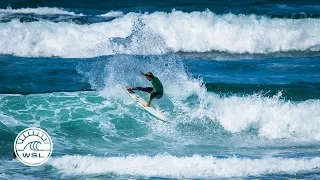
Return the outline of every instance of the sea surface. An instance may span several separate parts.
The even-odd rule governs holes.
[[[0,2],[0,179],[194,179],[320,179],[320,1],[268,0],[243,0],[239,1],[223,0],[212,1],[204,0],[114,1],[84,0],[80,1],[62,0],[13,0]],[[43,129],[51,136],[53,143],[53,154],[45,164],[35,167],[26,166],[12,156],[14,141],[19,132],[28,127],[38,127]],[[154,100],[151,105],[164,113],[169,123],[164,123],[141,108],[125,91],[124,86],[150,86],[150,82],[140,75],[140,71],[146,72],[150,71],[162,81],[165,93],[161,100]],[[143,98],[148,99],[147,93],[138,92]]]

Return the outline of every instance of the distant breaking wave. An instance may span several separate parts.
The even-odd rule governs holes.
[[[56,15],[60,14],[61,15],[75,15],[73,16],[80,15],[84,15],[82,14],[75,14],[74,12],[70,12],[61,8],[51,8],[47,7],[31,8],[11,9],[13,8],[9,7],[6,9],[0,9],[0,14],[13,14],[17,13],[22,14],[32,14],[45,15],[52,14]]]
[[[209,11],[187,13],[179,11],[173,11],[169,13],[162,12],[146,13],[131,13],[123,14],[120,12],[112,12],[105,14],[99,15],[99,17],[108,16],[113,16],[115,19],[105,22],[79,25],[73,22],[53,22],[45,20],[41,20],[32,22],[22,22],[18,20],[14,20],[0,24],[0,55],[11,55],[25,57],[52,57],[75,58],[92,57],[117,54],[150,55],[157,55],[172,52],[190,52],[194,53],[223,52],[231,54],[266,54],[282,52],[316,52],[320,51],[320,19],[289,19],[269,18],[264,16],[250,15],[237,15],[231,14],[217,15]],[[72,16],[74,13],[64,11],[56,8],[52,13],[70,13]],[[43,9],[38,9],[39,13],[51,12],[50,7],[49,10]],[[33,12],[34,10],[23,9],[14,11],[29,12]]]
[[[90,156],[64,156],[52,159],[49,163],[64,174],[69,175],[107,174],[114,173],[120,175],[126,175],[156,177],[187,178],[207,178],[218,177],[222,178],[229,177],[253,176],[257,175],[277,173],[297,173],[303,171],[309,171],[320,168],[320,160],[318,157],[312,158],[279,158],[267,157],[260,159],[253,159],[232,157],[224,159],[220,159],[210,156],[206,156],[194,155],[190,157],[178,157],[170,155],[157,155],[153,157],[135,155],[137,156],[119,157],[105,157],[101,158]]]

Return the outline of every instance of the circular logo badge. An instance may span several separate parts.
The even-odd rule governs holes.
[[[26,165],[31,166],[38,166],[46,162],[50,157],[52,153],[53,146],[52,141],[48,133],[43,130],[39,128],[32,127],[30,128],[25,129],[19,133],[15,140],[14,145],[14,151],[17,157],[20,161]]]

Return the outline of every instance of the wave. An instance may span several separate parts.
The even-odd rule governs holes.
[[[119,17],[123,16],[123,12],[119,11],[110,11],[110,12],[103,14],[102,14],[98,16],[107,17]]]
[[[227,130],[234,133],[244,131],[251,132],[253,129],[259,136],[271,139],[288,139],[300,141],[320,141],[320,131],[317,130],[319,124],[318,123],[320,115],[316,110],[320,105],[320,100],[310,100],[298,103],[282,100],[276,96],[273,98],[261,97],[259,94],[247,97],[242,97],[234,96],[222,98],[207,98],[203,105],[199,106],[198,110],[201,114],[201,116],[206,116],[217,121]]]
[[[256,136],[269,139],[288,139],[292,141],[306,141],[315,142],[320,141],[320,127],[318,122],[320,114],[317,110],[320,106],[320,100],[316,99],[310,99],[296,102],[283,99],[282,93],[278,91],[275,95],[271,96],[260,93],[240,94],[231,93],[226,96],[222,94],[218,94],[209,91],[203,84],[202,80],[191,78],[184,66],[179,56],[171,55],[159,57],[155,57],[141,58],[123,55],[111,57],[104,62],[92,63],[84,61],[79,64],[77,71],[87,77],[92,88],[97,89],[102,96],[112,101],[117,100],[122,102],[127,95],[123,89],[123,85],[138,86],[147,86],[145,79],[136,73],[147,69],[155,74],[162,82],[165,88],[166,97],[161,102],[163,110],[168,112],[169,119],[178,124],[185,124],[190,123],[195,126],[202,123],[206,125],[204,137],[213,136],[215,135],[208,133],[217,130],[210,127],[212,122],[218,124],[223,131],[235,134],[243,132],[248,133],[254,132]],[[144,65],[142,69],[141,64]]]
[[[77,67],[77,72],[83,75],[95,91],[68,92],[56,92],[44,94],[34,94],[13,96],[1,95],[0,108],[4,116],[1,120],[6,126],[15,127],[17,121],[37,123],[50,122],[50,127],[58,127],[57,125],[63,124],[62,120],[66,121],[67,127],[83,124],[84,127],[90,121],[96,122],[89,131],[95,131],[99,140],[107,134],[109,138],[127,136],[131,137],[137,135],[131,132],[144,132],[136,136],[163,136],[171,141],[177,141],[185,143],[191,141],[200,145],[204,142],[214,144],[221,141],[225,145],[235,144],[239,145],[246,140],[252,137],[258,141],[253,143],[254,147],[262,139],[271,142],[281,140],[297,143],[319,143],[320,139],[319,109],[320,99],[297,101],[283,100],[281,92],[273,96],[257,94],[246,95],[232,94],[226,96],[208,91],[200,79],[194,79],[185,68],[181,57],[177,55],[142,57],[122,55],[108,57],[102,61],[81,61]],[[164,129],[156,124],[151,124],[156,121],[153,117],[143,110],[129,97],[124,88],[125,85],[134,86],[147,86],[151,85],[139,74],[139,70],[153,72],[162,82],[165,89],[165,96],[160,100],[154,100],[153,105],[164,112],[172,124]],[[66,128],[67,134],[74,133],[71,128]],[[108,129],[102,129],[101,124],[107,124]],[[147,98],[147,94],[141,94],[143,98]],[[242,141],[233,141],[234,139],[238,140],[239,135]]]
[[[208,91],[214,92],[226,95],[242,95],[255,94],[253,93],[264,95],[262,96],[267,96],[271,97],[281,92],[281,98],[288,100],[299,101],[304,101],[312,99],[319,99],[320,95],[320,83],[300,82],[291,82],[293,83],[279,84],[265,84],[261,83],[257,84],[252,84],[230,83],[206,83],[205,85]]]
[[[97,92],[81,92],[65,93],[61,92],[57,93],[10,96],[3,95],[3,100],[0,104],[2,111],[0,121],[8,128],[13,129],[19,126],[27,126],[28,123],[40,123],[33,117],[40,118],[40,122],[47,122],[49,119],[53,124],[61,126],[66,123],[72,126],[73,122],[78,122],[74,125],[85,124],[92,122],[96,123],[91,131],[96,131],[98,137],[103,136],[107,136],[112,139],[126,134],[126,130],[120,128],[128,127],[128,134],[132,137],[132,126],[136,127],[135,131],[140,132],[146,132],[152,136],[164,136],[174,141],[191,141],[196,144],[202,144],[204,139],[206,143],[217,143],[220,139],[223,140],[222,144],[229,146],[231,142],[238,145],[246,144],[246,138],[249,142],[252,137],[257,140],[251,146],[259,145],[259,140],[282,140],[297,143],[318,143],[320,140],[319,110],[320,104],[320,100],[310,100],[297,103],[282,100],[277,97],[271,98],[255,95],[244,97],[235,96],[227,97],[220,97],[216,94],[205,92],[195,95],[191,92],[197,90],[189,88],[193,85],[189,84],[186,88],[189,92],[184,91],[176,88],[180,93],[167,89],[172,92],[166,95],[163,100],[154,103],[155,107],[164,111],[167,117],[172,123],[164,130],[151,115],[139,108],[128,96],[123,89],[118,89],[116,86],[113,91],[104,92],[109,95],[116,92],[119,99],[102,98]],[[242,138],[242,142],[233,142],[233,139],[237,140],[240,136]],[[147,121],[151,129],[147,131],[145,125]],[[19,107],[14,106],[13,102],[21,102]],[[110,129],[103,129],[103,125],[107,123]],[[80,134],[74,136],[81,139],[85,137]],[[65,131],[62,127],[53,131]],[[15,107],[14,111],[9,109]]]
[[[185,12],[198,11],[203,11],[204,9],[208,9],[213,12],[220,14],[224,14],[230,12],[238,14],[256,14],[261,15],[265,14],[269,16],[276,16],[289,17],[300,16],[303,18],[317,16],[319,17],[319,4],[316,2],[305,1],[301,2],[285,1],[287,2],[263,1],[263,2],[254,0],[252,1],[244,1],[240,3],[236,3],[222,0],[212,1],[202,1],[200,2],[195,0],[177,1],[154,1],[150,1],[121,2],[102,2],[98,1],[82,2],[72,3],[68,1],[56,0],[54,2],[45,0],[38,2],[37,1],[31,2],[27,1],[15,2],[10,1],[9,7],[19,8],[24,7],[39,7],[44,6],[53,7],[72,8],[89,14],[93,11],[108,11],[112,10],[123,11],[126,13],[131,12],[153,12],[160,11],[169,12],[173,9],[180,10]],[[6,7],[9,3],[5,1],[0,3],[0,7]]]
[[[80,25],[72,22],[58,22],[56,23],[44,20],[33,22],[25,23],[15,20],[1,24],[0,29],[0,54],[27,57],[48,57],[57,56],[67,58],[79,58],[118,54],[147,55],[156,55],[174,52],[193,52],[202,53],[215,51],[233,54],[268,54],[272,53],[297,51],[305,52],[306,56],[309,52],[318,52],[320,49],[319,27],[320,19],[289,19],[269,18],[264,16],[250,15],[237,15],[231,14],[217,15],[209,11],[187,13],[179,11],[173,11],[169,13],[162,12],[146,13],[128,13],[118,17],[110,21],[91,24],[84,24]]]
[[[158,177],[181,178],[212,178],[254,176],[264,175],[277,173],[286,174],[294,174],[304,172],[312,171],[320,168],[320,158],[280,158],[266,157],[259,159],[253,159],[232,157],[224,159],[220,159],[212,156],[206,156],[194,155],[190,157],[180,157],[169,155],[158,155],[154,156],[132,155],[134,156],[120,157],[102,157],[102,158],[91,156],[65,156],[54,158],[49,161],[49,164],[55,167],[65,175],[77,175],[100,174],[116,174],[122,176],[128,175],[135,176]]]
[[[270,142],[281,140],[297,143],[318,143],[320,139],[319,109],[320,99],[309,99],[301,101],[292,101],[284,99],[280,91],[273,96],[268,94],[256,93],[237,94],[233,93],[226,95],[208,91],[211,85],[206,88],[201,79],[194,79],[185,68],[181,57],[177,55],[142,57],[123,55],[109,57],[100,61],[81,61],[77,66],[77,72],[86,77],[84,77],[96,91],[64,92],[56,92],[44,94],[35,94],[11,96],[7,95],[1,95],[0,108],[3,115],[0,119],[8,127],[20,126],[16,122],[51,122],[55,124],[49,127],[56,127],[62,119],[73,125],[73,121],[79,121],[79,124],[86,124],[89,120],[95,121],[98,125],[107,123],[115,134],[119,133],[121,138],[123,131],[114,124],[120,123],[120,127],[135,127],[137,132],[144,132],[149,135],[168,136],[156,125],[151,125],[150,131],[145,127],[145,123],[157,121],[150,115],[138,107],[134,101],[129,97],[124,88],[125,85],[134,86],[147,86],[151,85],[138,71],[151,71],[161,80],[165,88],[165,94],[162,100],[154,100],[155,107],[163,111],[171,122],[173,126],[167,127],[170,141],[193,141],[197,144],[203,144],[202,139],[215,145],[219,138],[228,146],[233,143],[238,144],[244,141],[230,143],[230,139],[241,137],[245,140],[248,136],[258,140],[265,139]],[[95,125],[91,130],[97,131],[97,135],[101,137],[108,133],[111,129],[101,129]],[[227,84],[221,85],[231,91],[238,88]],[[311,88],[312,84],[306,83],[301,85]],[[287,88],[295,88],[296,84],[292,84]],[[247,88],[255,89],[255,87],[243,85]],[[147,95],[142,93],[142,98],[147,98]],[[100,131],[107,132],[102,135]],[[110,138],[115,136],[111,133]],[[272,89],[268,85],[267,89]]]
[[[46,15],[70,15],[74,16],[78,15],[79,16],[83,16],[83,14],[77,14],[73,12],[68,11],[62,8],[50,7],[45,7],[31,8],[27,8],[13,9],[10,7],[6,8],[8,9],[0,9],[0,15],[7,14],[29,14]]]

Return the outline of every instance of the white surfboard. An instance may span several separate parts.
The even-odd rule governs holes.
[[[151,114],[156,117],[160,120],[164,121],[165,122],[169,122],[167,121],[166,121],[165,116],[159,111],[158,111],[152,107],[150,107],[144,106],[148,103],[133,91],[132,90],[130,91],[126,89],[126,90],[132,98],[136,100],[140,106],[150,113]]]

